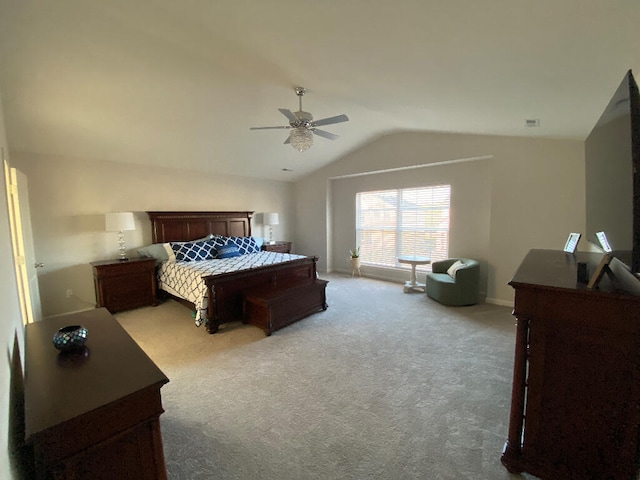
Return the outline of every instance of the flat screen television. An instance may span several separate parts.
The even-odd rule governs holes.
[[[640,93],[630,69],[622,81],[599,120],[585,141],[586,179],[586,238],[595,244],[597,232],[604,232],[613,251],[613,255],[628,267],[631,272],[637,275],[640,271]]]

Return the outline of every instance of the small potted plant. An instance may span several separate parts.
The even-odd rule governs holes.
[[[350,263],[352,271],[352,277],[354,276],[356,271],[357,271],[358,275],[361,276],[360,271],[360,247],[356,247],[355,249],[349,251],[350,257]]]

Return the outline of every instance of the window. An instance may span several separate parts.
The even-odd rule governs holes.
[[[364,192],[356,194],[356,240],[361,249],[361,262],[368,265],[384,267],[408,267],[397,262],[397,257],[404,255],[415,255],[431,257],[432,262],[448,258],[450,202],[451,185]]]

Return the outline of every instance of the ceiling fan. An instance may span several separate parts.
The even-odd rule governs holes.
[[[313,134],[331,140],[335,140],[339,136],[320,129],[316,127],[349,121],[347,115],[343,114],[314,121],[311,113],[302,110],[302,97],[308,91],[302,87],[295,87],[295,91],[299,98],[299,110],[295,112],[282,108],[278,109],[289,121],[289,125],[285,126],[259,127],[251,127],[250,130],[273,129],[291,129],[290,133],[284,143],[286,144],[290,143],[293,148],[301,152],[308,150],[313,144]]]

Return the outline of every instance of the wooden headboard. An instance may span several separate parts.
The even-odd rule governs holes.
[[[173,241],[189,241],[204,237],[209,234],[214,234],[226,236],[251,236],[251,219],[254,212],[245,211],[227,212],[202,212],[198,211],[186,212],[174,211],[172,212],[147,212],[152,224],[152,243],[163,243]]]

